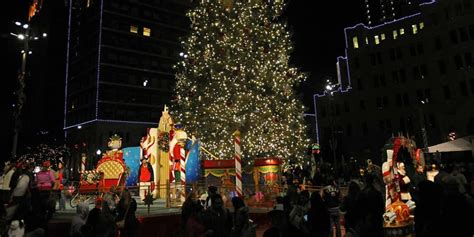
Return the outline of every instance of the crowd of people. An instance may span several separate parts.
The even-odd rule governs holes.
[[[6,162],[0,181],[1,200],[2,204],[0,208],[0,235],[5,236],[43,236],[47,236],[47,223],[52,217],[56,209],[56,204],[59,199],[62,187],[61,176],[62,165],[59,165],[53,170],[49,161],[45,161],[40,169],[35,171],[35,163],[21,160],[14,163]],[[60,207],[65,207],[65,202],[60,202]]]
[[[287,187],[285,195],[276,198],[276,204],[267,215],[271,225],[263,234],[264,237],[281,236],[319,236],[323,237],[336,236],[358,237],[373,236],[385,236],[383,215],[386,211],[385,192],[380,168],[369,161],[368,166],[348,182],[348,186],[343,188],[348,192],[341,193],[340,180],[329,175],[325,177],[320,189],[305,189],[303,184],[308,183],[302,171],[289,174],[285,174]],[[417,236],[473,236],[474,205],[472,179],[466,179],[465,175],[470,174],[466,166],[452,165],[444,167],[436,165],[426,172],[424,166],[417,166],[409,191],[417,205],[414,214],[414,224],[413,232]],[[178,236],[255,236],[257,226],[249,217],[249,209],[241,198],[237,197],[232,198],[233,211],[229,210],[223,206],[222,198],[215,187],[211,187],[208,191],[208,201],[202,202],[192,195],[188,197],[182,209],[182,220],[181,230]],[[435,169],[435,174],[430,173]]]
[[[136,199],[133,199],[129,190],[125,189],[119,194],[118,192],[113,189],[111,191],[96,199],[94,208],[89,211],[89,204],[84,202],[79,204],[76,208],[76,213],[71,222],[70,237],[113,237],[117,236],[126,237],[131,237],[138,236],[138,232],[139,222],[135,214],[137,207]]]

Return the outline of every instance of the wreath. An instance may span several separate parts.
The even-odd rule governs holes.
[[[160,149],[165,152],[168,152],[169,150],[169,133],[167,132],[160,132],[158,135],[158,143],[159,149]]]

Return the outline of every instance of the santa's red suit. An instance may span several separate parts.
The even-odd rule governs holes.
[[[147,193],[152,192],[154,189],[154,176],[153,169],[151,165],[148,161],[144,160],[143,160],[138,173],[139,181],[139,191],[140,199],[143,200],[145,199]]]

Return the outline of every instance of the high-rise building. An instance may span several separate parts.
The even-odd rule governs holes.
[[[395,21],[371,27],[361,24],[345,29],[346,47],[346,56],[338,58],[338,82],[333,82],[337,87],[327,89],[326,93],[314,96],[315,108],[317,116],[317,137],[323,148],[328,148],[331,144],[335,144],[338,158],[342,155],[346,157],[366,151],[372,159],[380,159],[382,146],[391,136],[401,134],[415,138],[418,147],[430,146],[448,140],[451,133],[455,133],[458,138],[474,134],[474,0],[440,0],[435,2],[421,4],[419,12]]]
[[[414,13],[419,10],[419,4],[425,2],[422,0],[364,0],[366,11],[366,23],[370,26],[388,22],[395,20]]]
[[[169,104],[172,96],[172,88],[175,84],[173,66],[180,56],[180,38],[187,34],[190,23],[185,14],[192,2],[188,0],[127,0],[121,1],[87,0],[74,1],[69,0],[69,11],[66,76],[65,87],[64,128],[68,143],[90,155],[95,153],[98,149],[105,150],[107,138],[114,134],[121,135],[124,146],[139,146],[141,137],[145,135],[148,127],[156,127],[165,104]]]

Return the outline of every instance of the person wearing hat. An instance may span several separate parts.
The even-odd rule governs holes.
[[[2,204],[8,201],[8,199],[10,195],[11,190],[10,185],[11,179],[16,169],[14,165],[15,164],[9,163],[11,162],[6,162],[5,165],[3,172],[3,174],[0,178],[1,178],[2,184],[0,188],[1,196],[1,200]]]
[[[145,157],[141,159],[141,164],[138,172],[139,184],[139,190],[140,200],[144,200],[148,192],[152,192],[154,188],[154,174],[153,169],[151,165],[148,160],[148,157]]]
[[[6,214],[5,221],[11,221],[17,212],[18,208],[25,202],[28,188],[29,188],[30,178],[26,171],[26,163],[23,161],[19,161],[16,166],[16,170],[12,176],[12,179],[10,183],[10,188],[12,189],[12,193],[8,203],[6,207]],[[24,213],[18,213],[19,217],[23,217]]]
[[[49,190],[53,187],[56,180],[53,172],[50,168],[51,164],[50,161],[45,161],[43,163],[41,171],[36,175],[38,189],[41,190]]]

